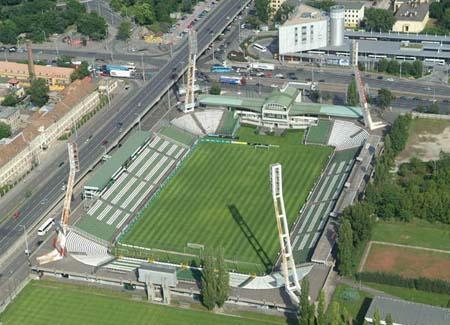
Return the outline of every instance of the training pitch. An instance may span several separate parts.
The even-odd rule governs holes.
[[[303,132],[289,132],[284,136],[258,136],[251,133],[249,128],[242,128],[240,141],[248,140],[263,143],[275,143],[279,146],[268,149],[255,148],[249,145],[214,143],[199,143],[190,157],[186,159],[170,180],[142,213],[141,217],[120,240],[121,243],[173,252],[182,253],[177,256],[171,252],[163,257],[178,263],[183,254],[200,255],[203,246],[207,248],[223,247],[230,268],[240,271],[263,273],[271,269],[279,251],[279,244],[270,187],[269,168],[270,164],[280,162],[283,168],[283,189],[289,224],[292,224],[332,152],[332,147],[306,146],[301,144]]]
[[[63,324],[67,325],[92,324],[102,325],[143,324],[173,325],[180,324],[197,324],[201,325],[214,324],[218,325],[245,324],[278,324],[283,323],[283,318],[268,317],[267,321],[260,319],[256,319],[251,316],[225,316],[203,311],[196,311],[147,303],[144,297],[140,297],[143,301],[136,301],[138,294],[124,293],[113,290],[91,288],[69,284],[63,284],[53,281],[42,281],[33,281],[28,284],[15,300],[0,316],[0,323],[9,325],[20,324],[34,325]]]

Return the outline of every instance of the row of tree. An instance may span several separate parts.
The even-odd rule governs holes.
[[[385,72],[389,74],[397,75],[401,75],[406,77],[411,76],[415,78],[422,77],[423,73],[423,65],[422,61],[416,60],[413,62],[400,62],[394,59],[389,60],[382,57],[377,63],[377,72]]]
[[[105,38],[107,31],[106,21],[95,13],[87,13],[84,5],[74,0],[68,0],[65,7],[56,7],[56,1],[44,0],[39,1],[25,1],[17,3],[13,0],[12,4],[3,5],[0,14],[0,42],[8,44],[15,44],[20,34],[25,33],[29,39],[38,42],[42,42],[51,35],[55,33],[59,34],[64,33],[68,26],[75,25],[80,33],[96,40]]]
[[[366,31],[383,32],[387,32],[391,31],[396,19],[395,19],[393,11],[389,10],[374,8],[365,8],[364,18],[362,22],[362,26]]]
[[[215,307],[222,308],[228,298],[229,288],[229,274],[226,267],[223,249],[218,249],[217,252],[210,251],[206,251],[203,260],[203,266],[201,292],[203,305],[210,310],[214,309]]]
[[[442,0],[440,1],[433,2],[430,4],[429,13],[430,17],[437,20],[436,26],[431,27],[427,28],[423,31],[424,33],[437,34],[447,35],[450,29],[450,0]]]

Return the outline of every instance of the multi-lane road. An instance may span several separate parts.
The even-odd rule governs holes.
[[[162,67],[152,80],[148,82],[133,96],[126,101],[120,111],[112,112],[108,120],[96,128],[90,140],[79,144],[80,167],[81,171],[78,178],[88,172],[101,158],[104,152],[102,144],[106,140],[111,150],[123,136],[125,132],[129,130],[160,100],[186,69],[185,62],[188,62],[188,49],[186,39],[180,47],[179,51]],[[4,253],[18,241],[21,235],[19,226],[24,224],[27,229],[38,220],[43,219],[49,208],[61,200],[62,196],[61,187],[65,181],[68,173],[67,168],[57,168],[51,166],[40,172],[48,175],[42,186],[42,190],[34,192],[20,208],[20,214],[16,221],[10,217],[0,225],[0,252]],[[221,2],[197,28],[197,37],[199,52],[203,52],[208,46],[223,30],[249,1],[228,0]],[[64,156],[52,158],[57,162],[65,160]],[[117,127],[120,121],[122,128]],[[172,78],[175,73],[178,78]],[[0,203],[0,210],[3,208]],[[185,63],[180,65],[180,61]],[[121,134],[121,129],[125,130]]]

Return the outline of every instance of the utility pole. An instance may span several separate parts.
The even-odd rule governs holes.
[[[143,54],[141,54],[141,60],[142,72],[142,76],[144,83],[145,81],[145,69],[143,59]]]

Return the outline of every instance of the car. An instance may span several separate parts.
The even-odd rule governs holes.
[[[278,73],[274,76],[277,78],[284,79],[284,75],[282,73]]]
[[[378,80],[382,80],[383,78],[383,76],[378,76],[377,78]]]
[[[325,80],[324,79],[320,79],[319,82],[325,82]]]
[[[311,82],[313,80],[311,78],[307,78],[305,79],[307,82]]]
[[[5,52],[6,51],[6,47],[2,46],[0,48],[0,52]]]
[[[392,78],[387,78],[386,80],[390,82],[393,82],[395,80]]]
[[[11,52],[17,52],[17,47],[15,46],[11,46],[13,47],[9,47],[8,51]]]
[[[433,90],[429,87],[425,87],[427,88],[425,88],[423,89],[427,91],[431,91]]]
[[[264,75],[264,73],[262,72],[258,72],[257,71],[256,76],[261,77],[265,76]]]
[[[58,168],[62,167],[64,165],[64,161],[63,161],[59,163]]]

